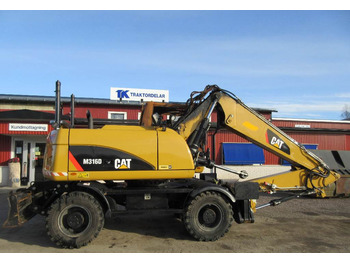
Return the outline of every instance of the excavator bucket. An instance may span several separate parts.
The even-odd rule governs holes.
[[[3,223],[3,228],[11,228],[15,227],[20,226],[30,219],[36,214],[30,210],[30,206],[32,203],[32,194],[31,192],[21,191],[13,192],[11,191],[8,196],[9,208],[8,217],[4,224]]]
[[[334,150],[310,150],[323,160],[329,167],[333,171],[337,173],[342,177],[334,183],[330,185],[325,189],[327,196],[339,196],[343,195],[346,196],[350,196],[350,151]]]

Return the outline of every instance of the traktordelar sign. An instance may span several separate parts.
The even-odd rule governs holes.
[[[110,99],[112,100],[133,101],[145,101],[164,102],[169,102],[169,91],[167,90],[161,90],[143,89],[121,88],[111,87],[110,94]]]

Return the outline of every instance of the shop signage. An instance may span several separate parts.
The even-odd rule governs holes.
[[[306,124],[295,124],[295,127],[298,128],[311,128],[311,126]]]
[[[16,123],[9,123],[9,131],[21,131],[38,132],[47,132],[48,130],[48,125],[46,124],[34,124]]]
[[[121,88],[119,88],[111,87],[110,94],[110,98],[111,100],[132,101],[144,101],[165,102],[169,102],[169,91],[167,90],[159,90],[143,89]]]

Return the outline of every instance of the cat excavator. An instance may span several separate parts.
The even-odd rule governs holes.
[[[254,213],[262,207],[273,206],[297,197],[315,194],[324,198],[326,187],[339,179],[340,175],[331,170],[324,161],[276,127],[265,118],[246,105],[235,95],[214,85],[208,85],[203,91],[191,93],[190,97],[186,103],[171,103],[147,102],[143,107],[139,125],[106,125],[96,127],[91,114],[87,113],[87,127],[79,127],[75,125],[73,102],[70,122],[61,120],[60,82],[56,81],[56,113],[55,120],[52,124],[55,129],[48,135],[44,160],[43,173],[46,181],[32,183],[30,187],[11,192],[9,196],[9,215],[3,227],[14,227],[22,224],[37,214],[45,216],[47,233],[52,241],[62,248],[78,248],[91,242],[99,233],[104,225],[105,218],[112,218],[124,213],[150,211],[175,213],[182,221],[189,234],[199,241],[215,241],[226,234],[233,223],[254,222]],[[206,150],[207,134],[212,125],[210,118],[215,109],[217,113],[217,129],[225,128],[287,161],[292,164],[291,170],[284,173],[246,181],[247,172],[234,170],[217,164],[210,158],[210,152]],[[276,192],[278,191],[294,192],[292,196],[273,200],[266,204],[256,205],[260,192]],[[208,170],[221,169],[238,176],[239,180],[219,180],[215,172],[203,173],[204,168]]]

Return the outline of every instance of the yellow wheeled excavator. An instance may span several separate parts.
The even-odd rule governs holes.
[[[88,118],[88,127],[82,128],[74,127],[74,109],[69,123],[61,120],[60,97],[60,82],[56,81],[56,120],[52,123],[55,129],[48,135],[43,170],[45,181],[32,183],[30,187],[11,192],[9,196],[10,208],[8,218],[3,226],[8,227],[21,225],[37,213],[46,216],[46,228],[51,240],[61,247],[76,248],[86,245],[95,238],[103,227],[105,218],[117,216],[122,213],[140,211],[172,212],[180,216],[189,234],[199,241],[215,241],[224,235],[229,229],[234,220],[239,223],[254,222],[254,212],[258,209],[267,206],[276,205],[292,198],[310,194],[325,195],[324,190],[326,186],[335,182],[341,176],[334,172],[319,158],[246,105],[232,93],[215,85],[207,86],[202,92],[193,92],[186,104],[149,102],[144,105],[139,125],[105,125],[96,129],[91,114],[87,114]],[[242,178],[248,177],[245,171],[238,172],[216,164],[205,149],[207,134],[211,124],[210,118],[215,109],[218,113],[217,128],[225,128],[261,147],[292,163],[291,171],[281,174],[260,178],[254,181],[234,182],[218,180],[215,173],[203,173],[204,167],[223,169]],[[273,200],[266,204],[255,206],[261,190],[274,192],[279,190],[294,191],[294,196]],[[195,173],[200,173],[199,178],[195,178]]]

